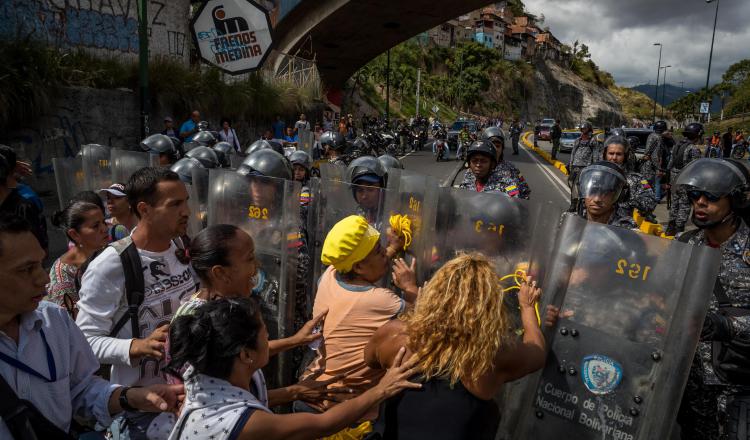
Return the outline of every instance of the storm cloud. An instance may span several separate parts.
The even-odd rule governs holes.
[[[663,44],[662,65],[672,65],[668,72],[667,81],[678,86],[681,81],[689,88],[703,87],[705,83],[716,2],[707,5],[705,0],[524,0],[528,11],[545,17],[544,26],[549,26],[553,34],[567,45],[577,40],[589,46],[592,58],[601,68],[613,74],[618,84],[628,86],[655,82],[659,49],[652,44],[658,42]],[[711,84],[715,84],[730,65],[744,58],[750,58],[750,3],[746,0],[723,0],[720,5],[711,74]]]

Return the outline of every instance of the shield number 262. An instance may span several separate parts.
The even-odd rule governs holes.
[[[627,276],[632,279],[641,279],[644,281],[646,281],[651,270],[650,266],[642,266],[637,263],[630,263],[625,259],[620,259],[617,263],[616,273],[625,276]]]

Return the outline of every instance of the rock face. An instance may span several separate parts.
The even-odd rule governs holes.
[[[620,103],[614,94],[605,88],[585,81],[572,72],[563,68],[556,64],[549,61],[540,61],[535,64],[535,73],[529,96],[521,113],[528,119],[532,121],[544,117],[560,118],[563,126],[571,127],[582,121],[588,120],[597,126],[614,126],[622,124],[625,120]]]

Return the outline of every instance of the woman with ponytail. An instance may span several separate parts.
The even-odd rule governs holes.
[[[80,266],[97,251],[106,246],[108,242],[108,234],[103,212],[97,205],[82,201],[73,201],[65,209],[55,212],[51,220],[53,225],[62,229],[72,244],[66,253],[55,261],[50,270],[50,282],[47,286],[47,293],[46,300],[57,303],[67,309],[74,320],[77,310],[75,305],[78,300],[78,291],[75,280]]]
[[[316,439],[335,433],[357,421],[371,407],[407,388],[419,388],[418,384],[411,383],[406,379],[415,374],[412,360],[402,363],[404,352],[403,348],[379,384],[357,397],[340,404],[323,414],[298,413],[276,415],[269,410],[269,399],[260,369],[267,364],[269,357],[268,333],[261,317],[260,308],[256,298],[222,299],[211,300],[195,309],[192,313],[180,316],[173,321],[170,328],[170,335],[172,359],[167,368],[179,372],[186,364],[185,400],[177,423],[169,436],[170,440],[198,438],[227,439]]]

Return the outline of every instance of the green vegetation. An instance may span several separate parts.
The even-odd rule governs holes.
[[[12,110],[0,112],[0,128],[23,125],[49,111],[62,87],[76,86],[109,89],[122,88],[138,90],[138,73],[136,63],[112,59],[95,57],[83,51],[63,51],[32,41],[0,41],[0,108]],[[269,81],[260,73],[250,74],[237,81],[229,81],[226,75],[216,68],[201,66],[188,67],[177,61],[165,58],[158,58],[149,61],[150,89],[152,102],[158,102],[163,109],[183,112],[187,109],[196,108],[211,109],[213,113],[237,119],[247,119],[299,112],[321,99],[321,91],[313,86],[300,88],[293,84],[276,79]]]
[[[653,118],[654,101],[649,97],[643,93],[628,88],[616,86],[611,86],[610,90],[618,99],[622,107],[625,117],[629,119],[634,118],[649,121]],[[656,110],[657,117],[662,114],[662,106],[657,104]]]
[[[698,114],[700,103],[707,100],[707,96],[720,96],[725,117],[732,118],[750,112],[750,59],[744,59],[730,66],[723,76],[721,82],[709,88],[708,92],[703,88],[693,93],[688,94],[668,106],[680,122],[692,116]]]
[[[465,43],[453,49],[423,46],[412,40],[391,49],[391,87],[392,111],[408,116],[414,115],[417,77],[417,69],[422,68],[421,83],[422,108],[429,109],[434,104],[441,109],[441,120],[453,119],[454,115],[449,109],[458,109],[466,113],[489,115],[511,114],[520,107],[525,97],[525,92],[530,86],[532,67],[523,62],[512,62],[501,60],[498,51],[474,42]],[[352,77],[351,88],[361,88],[366,100],[381,112],[384,107],[387,67],[387,54],[382,54],[361,69]]]

